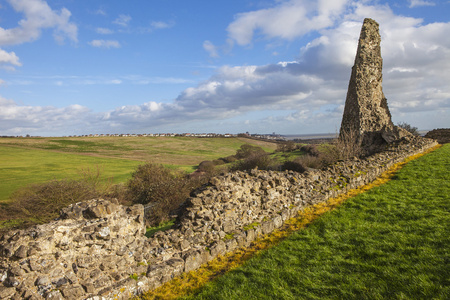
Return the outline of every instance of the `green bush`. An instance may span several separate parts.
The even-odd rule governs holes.
[[[321,153],[316,145],[305,145],[301,147],[300,150],[312,156],[318,157]]]
[[[256,168],[260,169],[261,170],[265,170],[274,169],[275,167],[275,160],[270,157],[270,155],[264,152],[265,153],[253,153],[248,156],[244,159],[238,161],[232,168],[232,170],[250,170]]]
[[[215,163],[211,161],[204,161],[200,163],[197,170],[202,172],[213,173],[215,169]]]
[[[207,182],[209,176],[189,176],[178,171],[167,168],[160,164],[148,163],[138,167],[136,171],[132,174],[132,178],[128,181],[127,190],[128,196],[132,204],[154,204],[146,222],[150,225],[155,225],[170,219],[170,213],[178,208],[189,196],[191,192]]]
[[[237,159],[234,155],[230,155],[232,156],[228,156],[224,158],[220,158],[220,160],[224,161],[226,163],[232,163],[238,160]]]
[[[247,144],[243,144],[236,152],[236,153],[235,157],[238,159],[243,159],[248,158],[251,156],[255,156],[267,153],[260,147]]]
[[[282,142],[277,145],[277,152],[291,152],[297,149],[295,142],[291,141],[285,141],[287,142]]]
[[[68,180],[53,180],[49,182],[31,185],[16,191],[11,197],[11,204],[4,208],[8,214],[1,214],[9,220],[16,219],[26,220],[30,224],[47,222],[59,216],[59,211],[70,204],[99,197],[103,194],[98,190],[96,185],[84,180]]]
[[[291,161],[287,161],[282,164],[281,169],[284,170],[288,170],[295,171],[301,173],[305,172],[306,170],[306,169],[302,162],[299,158],[298,158]]]

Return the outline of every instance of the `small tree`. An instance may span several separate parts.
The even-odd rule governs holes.
[[[257,154],[265,154],[265,152],[261,147],[255,146],[248,144],[243,144],[236,152],[236,153],[235,157],[238,159],[243,159],[251,156]]]
[[[279,143],[277,146],[277,151],[280,152],[291,152],[295,150],[296,149],[296,145],[295,142],[291,141],[287,141],[285,142]]]
[[[401,128],[406,130],[412,134],[416,136],[419,136],[418,128],[416,127],[414,127],[409,124],[405,122],[401,122],[396,125]]]

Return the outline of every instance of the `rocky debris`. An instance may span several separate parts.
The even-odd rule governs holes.
[[[96,199],[74,204],[62,210],[60,219],[24,230],[9,231],[0,237],[0,299],[99,299],[105,298],[126,299],[159,286],[184,272],[192,271],[217,256],[251,244],[259,236],[270,233],[307,206],[321,202],[374,180],[379,174],[406,157],[423,151],[437,143],[428,139],[418,138],[409,144],[401,143],[393,144],[387,151],[362,159],[341,162],[322,170],[311,169],[302,174],[291,171],[280,172],[256,170],[224,174],[210,180],[209,184],[187,200],[173,228],[163,232],[158,232],[151,238],[145,238],[144,217],[144,208],[141,204],[130,207],[120,206],[118,202]]]
[[[441,144],[450,143],[450,128],[445,129],[441,128],[442,129],[435,129],[431,131],[428,132],[425,136],[425,138],[429,138],[432,139],[437,140],[437,142]]]
[[[360,35],[356,56],[349,83],[342,122],[340,132],[340,137],[345,138],[344,136],[355,139],[367,149],[374,148],[374,146],[383,145],[402,139],[406,140],[412,137],[410,133],[394,125],[392,121],[386,98],[382,89],[382,69],[383,61],[381,55],[381,38],[379,32],[379,24],[372,19],[366,18],[363,23]]]

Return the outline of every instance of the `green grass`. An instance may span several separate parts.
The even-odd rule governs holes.
[[[195,295],[183,299],[450,299],[450,213],[450,143],[434,152],[409,163],[388,183],[348,200],[339,208],[322,216],[307,228],[296,233],[275,247],[263,252],[239,268],[232,271],[206,286]]]
[[[162,164],[169,168],[180,169],[187,172],[193,172],[198,164],[203,161],[216,159],[234,154],[243,143],[250,143],[260,145],[267,151],[275,150],[277,144],[240,138],[199,138],[177,137],[73,137],[71,138],[0,138],[0,201],[6,201],[15,190],[33,183],[39,183],[55,179],[78,179],[82,170],[90,169],[95,172],[98,166],[101,170],[102,178],[112,178],[114,183],[125,182],[137,166],[148,161]]]
[[[203,138],[181,137],[74,137],[56,138],[0,138],[0,146],[9,146],[30,149],[34,149],[47,150],[55,152],[73,153],[98,157],[109,158],[118,158],[145,162],[149,161],[163,164],[163,165],[183,170],[189,172],[193,172],[198,164],[205,160],[212,160],[235,154],[236,150],[243,144],[247,143],[260,146],[266,151],[271,152],[277,148],[276,143],[243,138]]]
[[[175,219],[164,222],[154,227],[150,227],[146,229],[146,237],[151,237],[156,233],[160,231],[165,231],[169,229],[174,225],[175,221]]]
[[[80,178],[83,172],[96,172],[99,167],[102,179],[111,179],[112,183],[125,182],[137,166],[143,162],[130,160],[105,158],[41,150],[2,146],[0,144],[0,201],[8,199],[11,194],[19,188],[34,183],[38,183],[56,179],[73,179]]]

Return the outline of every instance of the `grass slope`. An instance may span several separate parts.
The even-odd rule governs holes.
[[[388,183],[348,200],[339,208],[322,216],[307,228],[294,234],[277,246],[265,251],[242,266],[226,274],[217,280],[207,285],[196,294],[182,299],[450,299],[450,268],[449,263],[450,233],[450,143],[434,152],[409,163]]]
[[[241,138],[200,138],[178,137],[76,137],[72,138],[0,138],[0,201],[4,201],[16,190],[29,184],[43,182],[54,179],[73,178],[78,178],[82,169],[90,169],[95,172],[98,165],[101,169],[102,178],[113,178],[114,183],[126,181],[137,166],[147,161],[163,164],[169,167],[181,169],[190,172],[194,171],[196,166],[202,161],[216,159],[234,154],[242,144],[249,143],[260,145],[267,151],[272,151],[276,148],[276,144],[267,142]]]
[[[0,146],[0,201],[5,200],[17,189],[33,183],[38,183],[48,181],[54,179],[73,179],[81,177],[81,173],[90,170],[90,172],[97,172],[97,166],[100,170],[102,179],[107,179],[111,178],[114,183],[122,182],[129,178],[134,169],[143,162],[121,159],[114,159],[86,156],[68,153],[61,153],[42,150],[20,148],[14,147]]]
[[[177,167],[193,171],[193,167],[205,160],[211,160],[235,154],[236,150],[243,144],[247,143],[260,146],[267,151],[271,152],[276,149],[277,145],[273,143],[257,140],[242,138],[203,138],[181,137],[70,137],[63,138],[0,138],[0,146],[5,145],[24,148],[40,149],[52,151],[67,152],[99,157],[118,158],[143,161],[151,161],[167,165],[173,165]]]

